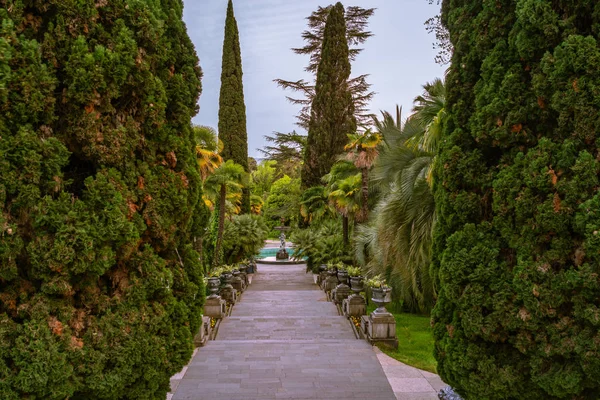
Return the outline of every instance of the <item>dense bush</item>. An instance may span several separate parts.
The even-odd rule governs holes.
[[[600,2],[523,0],[496,2],[445,0],[442,16],[455,50],[448,78],[449,121],[436,170],[436,200],[439,217],[434,243],[435,265],[440,292],[434,315],[438,372],[467,399],[596,399],[600,390],[600,234],[599,150],[600,102]]]
[[[0,40],[0,399],[137,399],[164,398],[169,388],[169,377],[185,364],[192,352],[192,337],[199,326],[204,291],[197,253],[192,249],[190,235],[199,229],[192,218],[201,204],[201,184],[193,148],[190,118],[196,111],[200,85],[199,63],[182,21],[182,1],[172,0],[158,2],[49,0],[28,2],[5,0],[0,8],[1,31]]]
[[[340,263],[352,264],[352,257],[350,248],[344,245],[343,236],[341,230],[341,223],[333,221],[330,221],[319,224],[313,224],[310,228],[294,232],[291,239],[294,244],[294,258],[299,259],[306,258],[307,266],[307,271],[317,272],[320,265],[333,263],[334,264]]]
[[[273,183],[264,207],[265,222],[271,230],[276,226],[280,226],[282,217],[286,223],[292,225],[297,220],[298,216],[299,202],[301,194],[300,187],[300,180],[291,178],[286,175]]]
[[[248,259],[259,254],[260,251],[263,247],[268,235],[268,229],[262,217],[255,215],[244,214],[246,215],[233,216],[232,219],[225,222],[223,242],[223,251],[224,255],[223,262],[226,264],[233,264],[241,262],[244,259]]]

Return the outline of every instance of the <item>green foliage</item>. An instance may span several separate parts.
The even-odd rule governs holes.
[[[272,160],[267,160],[260,163],[255,171],[252,172],[251,177],[251,190],[253,194],[259,196],[265,201],[270,191],[272,185],[276,178],[277,170],[277,162]]]
[[[277,177],[281,177],[287,175],[293,178],[300,178],[300,172],[305,150],[307,137],[294,131],[289,133],[274,132],[274,136],[265,135],[264,137],[267,142],[272,144],[266,145],[262,149],[258,149],[266,158],[269,161],[277,163]]]
[[[414,99],[414,114],[402,125],[401,109],[397,106],[395,119],[389,112],[382,113],[384,118],[373,120],[382,138],[371,175],[371,180],[378,190],[378,200],[372,212],[369,223],[359,226],[355,238],[355,255],[359,264],[372,273],[385,275],[394,289],[393,296],[407,311],[425,313],[429,312],[434,303],[435,289],[430,274],[433,233],[436,218],[434,197],[431,188],[431,174],[438,146],[441,140],[441,131],[445,118],[445,83],[439,79],[425,85],[423,94]]]
[[[307,144],[304,155],[304,163],[302,171],[302,187],[307,188],[319,185],[322,176],[329,172],[338,155],[342,153],[348,140],[347,134],[354,133],[357,126],[354,114],[354,102],[347,82],[351,71],[349,50],[346,38],[346,25],[343,5],[338,2],[330,11],[324,28],[322,50],[318,67],[314,98],[312,102],[311,117],[309,122]]]
[[[305,222],[309,223],[318,223],[324,220],[330,219],[335,216],[335,209],[329,205],[329,193],[326,187],[320,186],[315,186],[307,189],[303,191],[300,201],[300,213]]]
[[[193,217],[202,212],[201,181],[194,152],[194,139],[190,121],[197,108],[201,75],[197,57],[182,20],[181,0],[89,2],[56,0],[31,2],[6,0],[0,10],[0,241],[0,399],[141,399],[164,398],[169,388],[169,378],[186,364],[192,352],[192,339],[200,325],[204,291],[201,266],[191,244],[193,235],[204,222]]]
[[[351,277],[355,277],[362,276],[362,271],[360,267],[350,266],[347,268],[348,275]]]
[[[316,76],[322,57],[325,28],[330,12],[335,5],[329,5],[325,7],[319,6],[307,19],[308,29],[301,34],[305,43],[304,47],[292,49],[295,54],[308,55],[310,60],[305,70]],[[346,39],[348,47],[349,61],[354,61],[363,50],[362,46],[367,39],[374,35],[367,30],[369,18],[374,14],[375,8],[366,9],[358,6],[351,6],[346,8],[343,15],[346,23]],[[292,104],[303,106],[297,117],[297,125],[308,131],[311,117],[311,106],[315,97],[315,86],[314,81],[308,82],[302,79],[297,81],[288,81],[281,79],[276,79],[277,84],[285,89],[290,89],[301,94],[302,98],[287,98]],[[353,98],[354,114],[360,124],[367,124],[371,121],[370,103],[375,93],[370,90],[370,85],[366,82],[367,74],[347,79],[347,84]]]
[[[238,263],[245,259],[258,255],[260,251],[263,247],[269,231],[262,217],[254,215],[244,214],[246,215],[235,216],[226,222],[223,237],[223,242],[224,262],[228,264]]]
[[[298,215],[300,192],[300,179],[291,179],[288,175],[274,182],[265,205],[264,212],[266,222],[270,229],[281,224],[281,218],[285,219],[286,223],[291,224],[298,219]]]
[[[346,264],[352,264],[352,258],[348,246],[344,245],[343,235],[341,233],[339,222],[330,221],[319,225],[313,225],[309,229],[299,230],[293,233],[291,240],[294,244],[294,259],[301,259],[306,258],[307,264],[307,269],[317,273],[320,265],[343,263]]]
[[[448,102],[449,118],[436,167],[435,194],[439,218],[434,237],[434,269],[440,290],[434,314],[437,366],[442,378],[469,399],[595,399],[600,391],[600,320],[598,316],[599,279],[598,194],[600,165],[598,131],[600,120],[600,6],[597,2],[521,0],[494,4],[474,1],[445,1],[442,16],[455,50],[448,78]]]
[[[239,194],[248,182],[249,175],[244,170],[243,166],[235,163],[231,160],[227,160],[216,169],[213,174],[209,176],[205,183],[205,187],[210,197],[214,198],[216,206],[213,215],[217,218],[217,230],[215,238],[215,242],[212,263],[214,267],[221,263],[223,255],[223,249],[222,244],[225,225],[226,212],[228,201],[230,206],[237,211],[237,205],[240,199]],[[213,234],[215,223],[213,218]]]
[[[426,316],[397,312],[393,306],[387,305],[386,309],[393,314],[396,322],[396,334],[399,343],[397,349],[391,349],[387,346],[380,346],[380,349],[389,356],[401,362],[414,367],[434,373],[436,373],[436,361],[433,356],[434,340],[429,316]],[[374,311],[376,307],[372,302],[367,308],[367,313]]]
[[[228,4],[223,47],[221,82],[219,105],[219,120],[218,124],[219,138],[223,144],[223,149],[220,154],[224,160],[231,160],[244,167],[245,172],[249,172],[248,157],[248,147],[246,121],[246,109],[244,100],[242,62],[238,28],[234,13],[232,0],[229,0]],[[241,205],[243,213],[250,213],[250,191],[244,187]]]

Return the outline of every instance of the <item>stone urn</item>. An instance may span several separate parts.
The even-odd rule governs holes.
[[[243,281],[245,286],[248,286],[249,282],[247,271],[248,267],[247,265],[241,265],[238,267],[240,274],[241,279],[242,277],[242,281]]]
[[[232,272],[225,272],[220,275],[220,280],[222,288],[223,287],[231,287],[231,283],[233,276],[231,273]]]
[[[246,265],[247,270],[246,271],[247,274],[251,274],[255,273],[255,262],[251,261]]]
[[[344,284],[348,284],[348,272],[345,270],[338,270],[337,275],[338,280],[339,282]]]
[[[328,277],[327,266],[323,264],[319,266],[318,271],[317,285],[321,287],[326,278]]]
[[[240,293],[245,290],[245,282],[241,273],[239,269],[232,269],[232,273],[233,277],[231,281],[231,284],[236,291]]]
[[[354,277],[350,277],[350,285],[353,292],[358,295],[360,292],[364,291],[364,278],[361,276],[352,276]]]
[[[386,310],[385,305],[390,303],[392,299],[391,298],[391,288],[383,287],[385,288],[372,288],[372,301],[376,304],[377,308],[374,312],[376,314],[388,314],[388,311]]]
[[[232,285],[233,277],[232,272],[224,272],[220,277],[221,282],[220,293],[221,297],[226,301],[231,304],[235,304],[237,300],[237,292]]]
[[[350,277],[350,281],[351,291],[354,293],[342,302],[342,308],[345,316],[352,316],[359,317],[366,314],[366,302],[364,298],[359,293],[364,290],[364,278],[361,276],[354,276]]]
[[[209,298],[213,298],[218,297],[217,293],[218,293],[220,285],[221,282],[219,277],[210,277],[209,279],[208,277],[208,282],[207,286],[210,294]]]

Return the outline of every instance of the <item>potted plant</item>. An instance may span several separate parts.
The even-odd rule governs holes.
[[[361,269],[358,267],[351,266],[347,268],[348,275],[350,278],[350,285],[353,291],[357,294],[364,290],[364,280]]]
[[[348,275],[347,267],[346,265],[340,262],[341,263],[336,264],[338,281],[341,283],[347,283],[349,274]]]
[[[206,283],[208,289],[210,293],[210,297],[215,297],[219,289],[220,283],[221,283],[220,276],[222,272],[221,268],[216,268],[211,271],[210,270],[209,276]]]
[[[372,293],[373,301],[381,302],[383,301],[387,302],[391,302],[391,289],[386,283],[384,279],[379,275],[371,278],[366,282],[371,289]]]
[[[379,307],[375,311],[375,313],[387,313],[387,310],[385,308],[385,304],[391,303],[391,289],[386,283],[384,279],[379,275],[367,280],[367,284],[371,289],[373,302]]]

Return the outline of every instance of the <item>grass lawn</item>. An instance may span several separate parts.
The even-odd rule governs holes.
[[[399,344],[398,350],[391,350],[383,346],[380,347],[382,351],[391,357],[411,366],[424,370],[436,373],[436,363],[433,354],[434,341],[429,317],[405,313],[396,313],[392,310],[388,310],[394,314],[396,322],[396,332]],[[376,308],[371,302],[368,307],[369,313]]]

